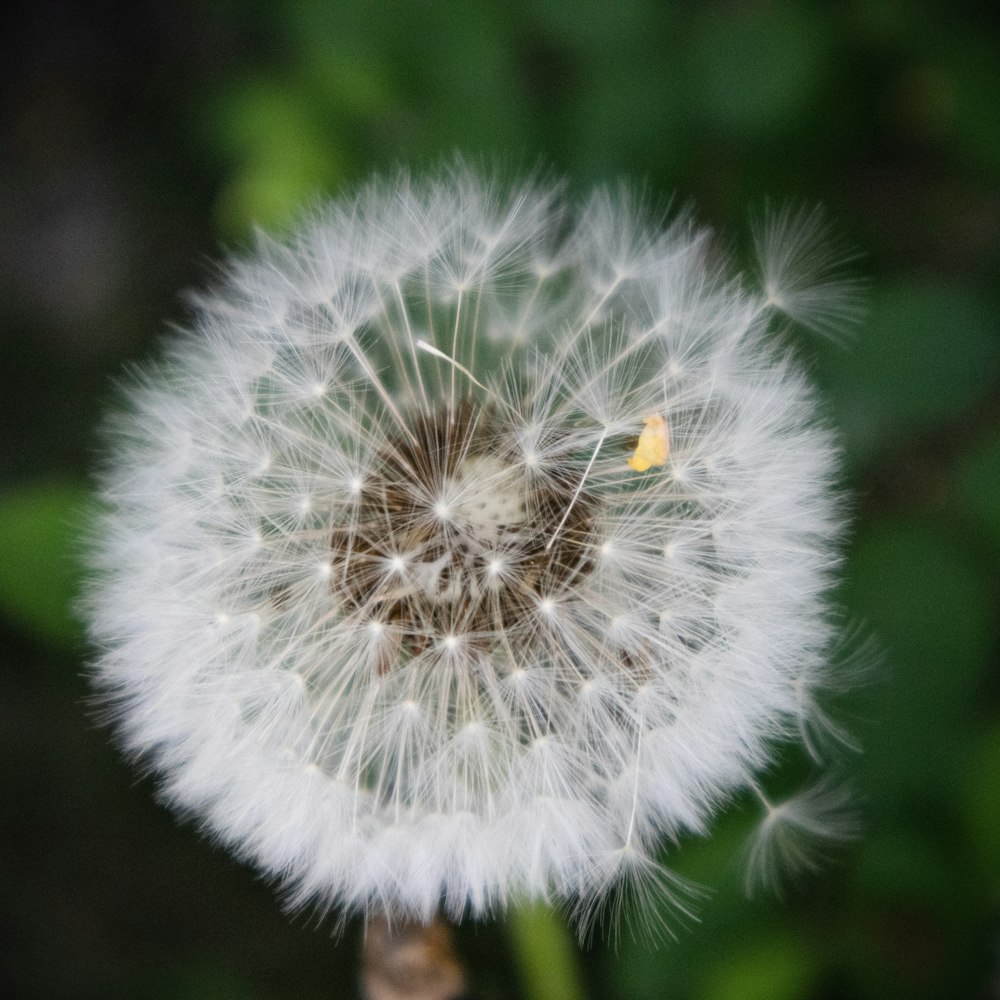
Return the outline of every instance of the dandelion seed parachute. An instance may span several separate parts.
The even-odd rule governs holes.
[[[198,298],[192,329],[174,339],[160,368],[133,382],[129,412],[113,423],[88,603],[92,636],[102,651],[94,669],[128,747],[158,771],[167,798],[243,857],[282,881],[291,904],[428,919],[438,910],[481,916],[523,896],[569,901],[584,917],[619,880],[654,871],[661,841],[707,829],[714,813],[770,762],[776,744],[808,730],[834,629],[825,602],[842,522],[832,490],[836,447],[817,417],[811,388],[772,336],[783,300],[825,328],[850,297],[825,260],[817,217],[783,215],[759,239],[767,288],[755,289],[713,260],[708,235],[685,218],[657,230],[625,192],[600,191],[578,205],[543,183],[506,188],[457,166],[421,183],[400,172],[320,211],[287,243],[261,239],[254,255],[230,263],[216,291]],[[794,266],[796,253],[817,282],[808,288]]]

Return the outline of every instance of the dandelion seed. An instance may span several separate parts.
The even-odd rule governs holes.
[[[861,828],[848,791],[826,780],[777,804],[771,802],[758,787],[753,788],[764,808],[764,818],[757,826],[749,846],[745,878],[745,890],[749,896],[761,889],[780,895],[788,880],[818,867],[832,843],[854,839]]]
[[[755,291],[711,260],[707,237],[685,220],[663,231],[645,224],[635,199],[605,191],[574,205],[558,189],[527,183],[510,195],[459,166],[421,184],[400,173],[322,210],[285,246],[262,240],[213,293],[199,297],[193,328],[172,343],[163,370],[129,390],[130,415],[114,424],[88,602],[98,682],[115,711],[126,746],[157,769],[166,797],[240,855],[282,882],[289,904],[418,920],[488,914],[526,897],[565,903],[584,928],[612,897],[644,899],[660,885],[684,910],[682,883],[657,863],[663,840],[708,830],[714,813],[765,768],[777,743],[813,731],[833,626],[824,601],[842,521],[831,487],[837,451],[801,375],[773,338],[776,311],[825,330],[851,303],[819,250],[816,218],[782,215],[760,237],[766,288]],[[817,798],[768,810],[756,869],[807,856],[778,830],[840,833]]]

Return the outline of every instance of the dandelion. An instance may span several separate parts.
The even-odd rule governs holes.
[[[660,883],[682,895],[656,859],[663,842],[706,831],[718,808],[756,783],[779,747],[813,727],[836,625],[826,603],[842,521],[833,487],[837,452],[807,382],[774,332],[785,318],[827,329],[854,301],[823,250],[825,234],[815,215],[782,214],[758,235],[763,287],[734,276],[715,258],[710,236],[685,217],[664,228],[645,222],[643,206],[625,190],[601,191],[576,204],[559,187],[533,182],[509,190],[458,165],[421,184],[399,172],[319,211],[286,243],[261,238],[254,255],[229,263],[216,291],[196,299],[194,322],[130,388],[128,413],[113,422],[88,604],[98,679],[129,750],[158,772],[166,798],[234,851],[280,881],[291,905],[429,921],[437,914],[483,916],[525,897],[569,904],[583,922],[617,885]],[[782,812],[768,807],[769,845]],[[759,848],[768,860],[797,852]]]

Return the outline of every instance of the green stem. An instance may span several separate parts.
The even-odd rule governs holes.
[[[576,944],[563,920],[549,908],[541,904],[525,904],[510,911],[507,918],[507,930],[512,946],[515,961],[524,989],[525,1000],[585,1000],[586,993],[580,971]]]

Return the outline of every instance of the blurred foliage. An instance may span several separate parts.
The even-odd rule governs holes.
[[[284,917],[268,888],[153,804],[148,781],[137,787],[88,707],[80,629],[69,610],[79,581],[75,564],[96,420],[121,363],[147,353],[180,288],[201,282],[219,243],[245,245],[254,225],[278,229],[310,203],[399,162],[421,167],[458,151],[474,159],[566,173],[578,187],[631,176],[730,233],[746,232],[748,211],[765,200],[823,202],[839,228],[865,255],[857,270],[871,281],[868,320],[846,344],[799,339],[841,434],[856,519],[842,594],[847,615],[882,645],[884,663],[836,707],[864,750],[848,764],[869,829],[862,839],[781,901],[743,899],[737,855],[754,818],[749,802],[723,818],[715,835],[666,857],[681,875],[711,887],[699,920],[656,949],[625,933],[615,949],[597,942],[580,957],[590,997],[799,1000],[1000,996],[1000,693],[997,677],[1000,534],[1000,32],[988,4],[862,0],[838,4],[566,0],[337,2],[100,3],[101,12],[49,0],[24,8],[6,37],[1,209],[7,234],[0,255],[0,381],[10,417],[0,428],[0,758],[5,762],[1,995],[15,997],[298,998],[352,995],[356,944]],[[558,969],[564,938],[528,914],[509,928],[530,958],[519,980],[498,927],[461,928],[478,997],[543,996],[545,972]]]
[[[79,553],[86,493],[82,485],[53,482],[10,485],[0,496],[0,604],[8,617],[36,634],[40,641],[79,652],[82,645],[80,627],[71,611],[78,586],[75,558]]]

